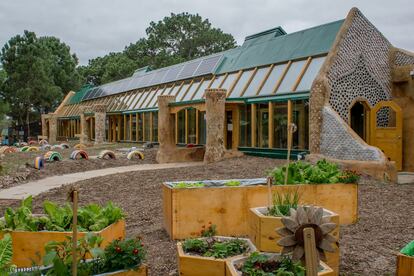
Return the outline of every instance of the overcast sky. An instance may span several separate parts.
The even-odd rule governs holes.
[[[112,51],[121,51],[128,44],[136,41],[141,37],[145,36],[145,30],[150,21],[158,21],[172,12],[177,13],[183,12],[198,13],[203,17],[209,19],[213,26],[218,27],[234,36],[240,45],[243,41],[245,36],[265,30],[280,25],[289,33],[317,25],[345,18],[351,7],[357,6],[365,15],[395,46],[414,51],[414,6],[412,0],[363,0],[358,1],[344,0],[249,0],[144,0],[40,0],[0,0],[0,44],[1,48],[9,38],[26,30],[33,31],[40,36],[55,36],[59,38],[71,47],[71,51],[77,54],[81,64],[86,64],[89,59],[104,55]]]

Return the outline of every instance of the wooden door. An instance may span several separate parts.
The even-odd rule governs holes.
[[[389,160],[395,161],[397,170],[402,170],[402,126],[403,122],[401,109],[394,101],[381,101],[371,111],[371,124],[370,122],[371,133],[370,137],[371,145],[375,146],[382,150]]]

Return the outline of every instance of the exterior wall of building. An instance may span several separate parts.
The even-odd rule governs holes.
[[[389,51],[392,46],[386,39],[364,16],[358,9],[353,8],[349,13],[326,60],[312,86],[310,102],[310,152],[316,154],[322,154],[328,157],[343,160],[386,161],[385,155],[378,149],[367,144],[349,127],[350,120],[350,109],[356,100],[367,102],[371,107],[380,101],[391,99],[391,66],[389,62]]]

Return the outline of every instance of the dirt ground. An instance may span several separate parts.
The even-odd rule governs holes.
[[[102,204],[110,200],[122,207],[127,212],[127,236],[133,236],[137,235],[142,236],[148,250],[147,262],[150,268],[150,275],[177,275],[177,262],[175,242],[171,241],[162,226],[162,206],[161,185],[162,181],[244,178],[263,177],[268,170],[278,165],[281,161],[272,159],[249,157],[242,157],[213,164],[187,168],[161,170],[154,172],[149,171],[112,175],[79,182],[81,204],[96,202]],[[359,186],[359,210],[360,220],[354,225],[341,227],[341,275],[395,275],[395,253],[408,242],[414,239],[414,215],[409,211],[414,209],[414,185],[399,185],[381,184],[366,180],[364,184]],[[46,199],[63,202],[66,198],[65,188],[60,188],[41,195],[35,198],[35,212],[41,212],[41,203]],[[7,206],[17,206],[19,202],[5,201],[0,201],[0,213]]]
[[[89,156],[97,156],[102,149],[109,149],[115,151],[117,158],[116,160],[104,160],[93,158],[88,159],[90,160],[72,160],[68,158],[75,149],[55,150],[61,153],[63,160],[59,162],[46,163],[44,169],[38,170],[33,167],[35,157],[44,154],[46,152],[21,152],[5,154],[2,160],[3,172],[0,176],[0,188],[3,189],[7,188],[31,181],[40,179],[51,176],[99,169],[137,164],[142,164],[155,163],[156,148],[143,150],[145,156],[144,160],[127,160],[125,151],[120,151],[131,147],[127,144],[120,144],[118,145],[109,145],[97,147],[92,147],[85,149]]]

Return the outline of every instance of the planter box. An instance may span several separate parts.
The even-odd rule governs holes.
[[[138,268],[137,269],[121,270],[117,271],[93,275],[96,276],[137,276],[147,276],[148,272],[148,269],[146,265],[144,264],[143,264]]]
[[[177,242],[178,259],[179,275],[184,276],[226,276],[226,261],[233,258],[241,256],[240,255],[231,257],[224,259],[218,259],[210,257],[206,257],[191,255],[185,253],[182,247],[182,242]],[[247,239],[243,239],[249,243],[250,251],[246,253],[252,252],[256,250],[255,246]],[[226,237],[216,237],[224,240],[227,239],[233,239]]]
[[[275,229],[283,227],[281,220],[282,217],[278,217],[265,215],[267,212],[267,207],[258,207],[254,208],[251,208],[248,215],[249,231],[249,237],[259,251],[280,253],[283,248],[276,244],[281,237],[276,233]],[[336,250],[334,253],[326,252],[328,266],[332,268],[338,276],[339,271],[340,253],[339,247],[335,243],[334,246]],[[324,209],[324,217],[330,217],[332,222],[338,224],[335,230],[331,233],[338,241],[339,239],[339,215],[329,210]]]
[[[267,205],[267,189],[264,178],[261,185],[242,186],[230,187],[211,187],[191,188],[173,189],[169,183],[164,183],[163,188],[163,204],[164,226],[166,230],[172,239],[182,239],[199,236],[199,232],[203,226],[210,222],[216,225],[219,234],[225,236],[241,236],[248,235],[249,229],[247,218],[250,208]],[[358,214],[358,184],[313,184],[311,185],[276,185],[272,186],[272,192],[278,191],[281,192],[287,189],[297,188],[301,196],[300,204],[321,206],[334,212],[340,216],[339,220],[340,224],[350,224],[356,222]]]
[[[41,265],[44,254],[45,256],[44,246],[51,241],[64,241],[67,236],[71,236],[73,232],[66,232],[44,231],[37,232],[19,231],[13,231],[9,233],[12,237],[13,255],[12,263],[19,268],[26,267],[31,267],[34,265]],[[112,240],[120,238],[125,238],[125,220],[121,220],[108,226],[104,229],[95,233],[100,235],[104,239],[102,243],[102,248],[109,244]],[[79,232],[78,238],[84,236],[87,232]],[[3,233],[0,233],[0,238],[3,238]]]
[[[399,276],[410,276],[414,275],[414,257],[409,256],[399,253],[398,252],[397,259],[397,270],[396,275]]]
[[[242,274],[241,272],[236,269],[236,265],[240,265],[246,261],[248,257],[244,256],[242,257],[236,257],[226,262],[226,276],[241,276]],[[320,269],[317,275],[320,276],[334,276],[335,274],[333,270],[326,264],[322,262],[320,262]],[[276,254],[278,253],[273,253]]]

